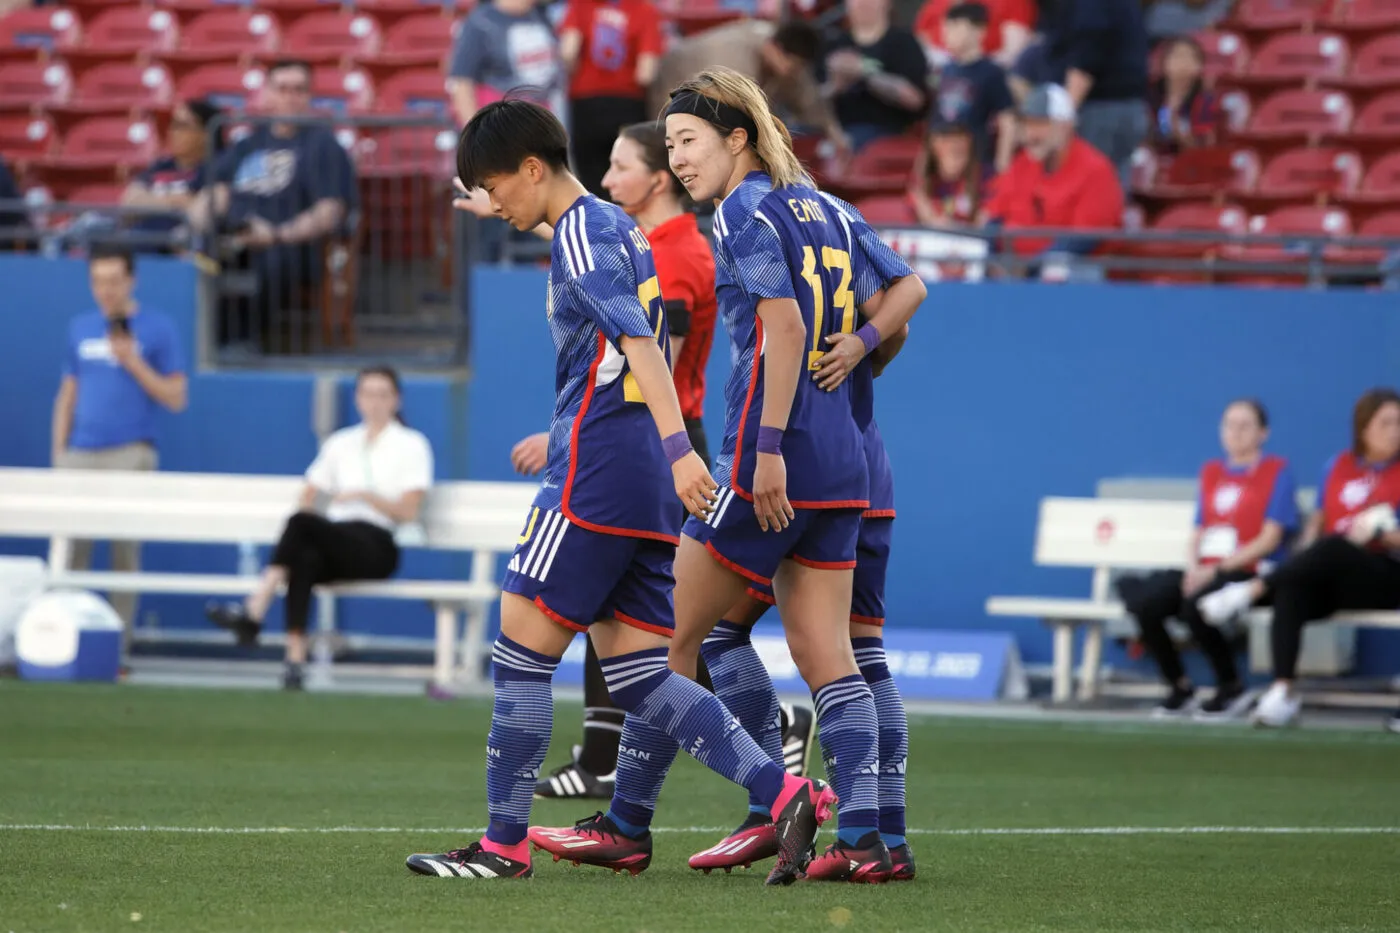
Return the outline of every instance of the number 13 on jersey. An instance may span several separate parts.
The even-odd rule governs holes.
[[[851,290],[852,272],[851,258],[848,252],[825,245],[821,249],[821,263],[828,271],[840,273],[839,281],[831,297],[832,312],[841,314],[839,329],[830,333],[854,333],[856,311],[854,294]],[[815,369],[826,351],[824,339],[827,335],[825,284],[818,271],[816,251],[812,246],[804,246],[801,275],[811,288],[813,307],[813,328],[812,345],[808,355],[808,370]]]

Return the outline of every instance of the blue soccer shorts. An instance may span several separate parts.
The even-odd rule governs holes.
[[[737,495],[732,488],[720,489],[716,505],[706,521],[691,516],[682,531],[703,545],[717,561],[754,583],[770,587],[773,576],[784,559],[791,559],[810,567],[834,570],[853,569],[856,565],[856,548],[861,520],[861,509],[795,509],[796,517],[785,530],[765,532],[760,528],[751,502]]]
[[[854,571],[850,622],[879,626],[884,624],[885,588],[892,535],[893,519],[888,517],[863,518],[857,542],[857,557]],[[771,585],[751,583],[747,590],[749,596],[770,606],[776,605]]]
[[[509,564],[501,588],[531,601],[553,621],[574,631],[585,632],[593,622],[614,619],[637,628],[669,637],[674,632],[673,591],[675,546],[669,542],[594,532],[571,523],[560,511],[533,507]]]

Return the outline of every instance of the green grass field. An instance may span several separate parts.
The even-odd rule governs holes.
[[[423,699],[5,683],[0,690],[0,931],[414,931],[430,929],[633,933],[639,931],[1183,930],[1316,931],[1400,929],[1400,740],[1377,731],[1260,733],[1240,729],[915,719],[909,768],[910,822],[921,877],[907,885],[763,887],[760,871],[700,876],[684,860],[743,816],[743,793],[687,760],[678,763],[662,795],[654,866],[637,879],[537,859],[534,881],[494,883],[413,876],[402,866],[405,854],[463,845],[485,821],[483,750],[490,709],[484,702],[436,703]],[[535,823],[566,824],[591,812],[580,805],[539,803]],[[575,737],[578,707],[560,706],[552,766]]]

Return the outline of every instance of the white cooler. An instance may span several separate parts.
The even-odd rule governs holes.
[[[123,625],[120,618],[105,600],[85,591],[51,591],[31,601],[20,618],[15,640],[20,676],[29,680],[60,681],[116,681],[119,671]]]

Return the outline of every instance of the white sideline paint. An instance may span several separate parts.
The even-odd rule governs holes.
[[[1223,826],[1147,827],[1121,826],[1117,827],[1063,827],[906,829],[906,835],[925,836],[1111,836],[1166,835],[1400,835],[1400,826],[1304,827],[1269,826]],[[319,827],[213,827],[141,825],[121,826],[100,826],[61,824],[0,824],[0,832],[11,831],[141,833],[166,833],[230,835],[359,834],[410,834],[479,835],[486,831],[484,827],[462,828],[436,827],[367,827],[345,826]],[[651,832],[666,834],[704,834],[729,833],[732,826],[693,827],[653,827]]]

